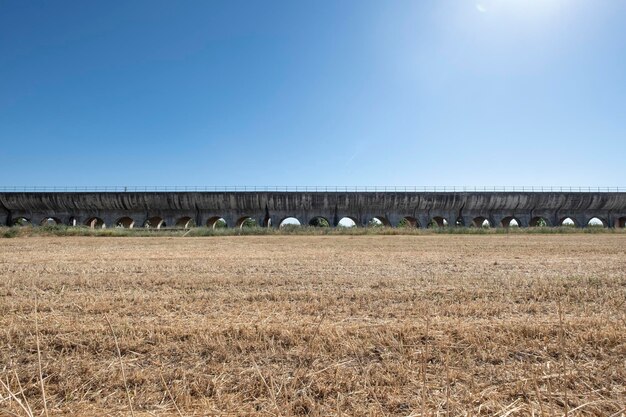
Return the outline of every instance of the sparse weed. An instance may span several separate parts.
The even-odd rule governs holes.
[[[4,238],[13,238],[19,235],[19,231],[17,227],[13,227],[11,228],[0,228],[0,235]]]
[[[215,236],[260,236],[264,235],[333,236],[394,235],[429,235],[440,234],[463,235],[516,234],[579,234],[626,233],[626,229],[596,227],[578,228],[566,226],[562,227],[498,228],[472,227],[437,227],[424,229],[408,227],[334,227],[295,226],[291,225],[275,228],[252,226],[237,228],[220,228],[195,227],[190,229],[170,228],[155,229],[147,228],[136,228],[130,229],[118,228],[93,229],[86,227],[77,227],[58,225],[35,227],[22,227],[18,226],[0,228],[0,237],[6,238],[24,236],[84,236],[107,237],[174,237],[179,236],[192,237]]]

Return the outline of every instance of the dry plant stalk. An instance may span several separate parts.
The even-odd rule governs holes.
[[[565,364],[565,348],[564,333],[563,314],[561,302],[559,297],[557,300],[558,309],[559,327],[559,338],[560,360],[561,370],[560,368],[561,376],[561,380],[563,384],[564,388],[564,416],[568,417],[569,413],[568,390],[568,379],[567,370]]]
[[[445,401],[446,407],[446,417],[450,417],[451,406],[450,399],[451,384],[450,377],[449,363],[450,357],[450,352],[448,347],[445,353],[445,360],[444,364],[445,368],[446,388],[446,397]]]
[[[551,379],[547,377],[548,397],[548,401],[550,413],[550,417],[555,417],[555,415],[553,405],[553,396],[551,383]],[[549,369],[549,361],[548,363],[548,371]]]
[[[427,369],[428,349],[428,345],[430,321],[430,317],[428,311],[426,313],[426,327],[424,343],[421,360],[422,393],[421,398],[421,416],[423,417],[427,416],[427,380],[426,375]]]
[[[30,416],[34,416],[34,414],[31,407],[29,402],[25,395],[25,391],[22,385],[18,375],[16,371],[14,369],[13,373],[18,385],[19,391],[22,397],[23,401],[23,402],[26,406],[28,410],[28,415]]]
[[[178,415],[181,417],[183,417],[183,415],[170,391],[164,378],[161,371],[159,371],[159,375],[164,387],[174,406],[176,410]]]
[[[34,415],[31,408],[26,399],[24,404],[15,394],[11,389],[9,385],[5,383],[1,378],[0,382],[9,395],[18,405],[25,413],[28,417],[34,417]],[[22,390],[22,394],[23,396],[23,392]]]
[[[35,290],[35,326],[36,342],[38,361],[38,365],[39,377],[41,389],[42,400],[45,414],[46,417],[48,417],[48,411],[45,390],[43,377],[42,366],[41,353],[39,336],[38,317],[38,299],[36,289]]]
[[[532,379],[536,397],[539,404],[540,411],[540,415],[541,417],[545,417],[544,409],[543,408],[543,404],[537,384],[536,378],[534,374],[533,373]]]
[[[112,325],[106,313],[104,316],[114,339],[116,350],[120,365],[124,385],[127,399],[130,412],[132,417],[134,417],[134,413],[131,399],[130,392],[128,386],[122,357],[121,352],[119,345],[118,340]]]

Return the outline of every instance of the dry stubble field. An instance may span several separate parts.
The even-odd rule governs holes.
[[[567,415],[623,416],[626,403],[626,235],[622,234],[359,236],[280,236],[201,238],[26,238],[0,239],[0,415],[44,414],[39,367],[40,363],[49,415],[300,415],[323,415],[556,416]],[[117,337],[121,356],[117,352],[113,331]]]

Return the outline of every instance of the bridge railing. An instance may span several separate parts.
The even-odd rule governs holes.
[[[274,186],[190,186],[4,186],[0,185],[0,192],[579,192],[583,193],[600,192],[626,192],[626,186],[519,186],[402,186],[316,186],[306,185],[300,186],[296,185]]]

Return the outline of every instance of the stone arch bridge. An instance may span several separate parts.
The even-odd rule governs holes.
[[[597,219],[606,227],[626,227],[626,193],[622,192],[280,192],[234,192],[0,192],[0,225],[28,224],[37,225],[53,223],[97,227],[165,227],[214,226],[217,219],[222,219],[230,227],[239,227],[246,221],[253,221],[259,226],[278,227],[285,218],[294,217],[302,224],[310,224],[314,219],[325,218],[331,226],[337,226],[342,218],[350,218],[359,226],[366,226],[374,217],[386,226],[396,226],[401,223],[423,228],[430,225],[507,227],[515,223],[522,227],[540,225],[557,226],[566,221],[585,228],[591,219]]]

